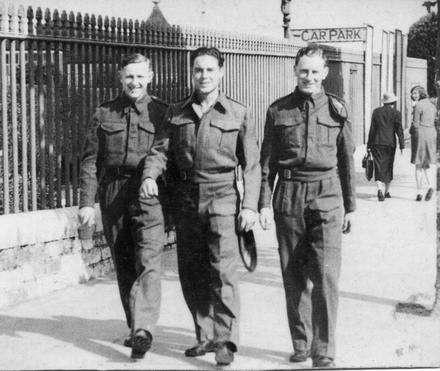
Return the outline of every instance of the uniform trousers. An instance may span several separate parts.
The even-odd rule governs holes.
[[[338,177],[334,176],[330,178],[308,182],[289,180],[279,180],[274,195],[273,204],[282,273],[285,291],[288,319],[294,350],[310,350],[313,358],[321,356],[335,358],[335,331],[338,301],[338,281],[340,273],[341,255],[341,230],[342,224],[340,183]]]
[[[159,316],[161,297],[161,259],[164,243],[164,221],[160,201],[156,198],[142,200],[138,197],[140,181],[137,177],[117,177],[103,180],[99,190],[100,205],[104,232],[107,243],[110,247],[113,261],[115,267],[120,295],[128,326],[131,328],[132,333],[138,329],[145,329],[153,334]]]
[[[238,237],[236,231],[236,218],[238,207],[238,197],[236,188],[233,181],[229,180],[225,182],[219,182],[196,184],[182,182],[177,188],[179,193],[176,199],[177,210],[176,221],[176,231],[179,275],[183,294],[194,321],[197,342],[212,341],[219,343],[228,343],[235,352],[239,339],[238,325],[240,308],[238,287],[237,266],[240,258],[239,254]]]

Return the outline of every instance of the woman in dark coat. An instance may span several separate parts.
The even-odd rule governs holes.
[[[428,189],[425,195],[425,200],[429,201],[434,193],[432,177],[430,169],[430,164],[436,164],[436,140],[437,134],[435,126],[435,122],[437,110],[434,104],[429,100],[425,88],[417,87],[419,99],[414,107],[412,124],[410,129],[411,137],[411,163],[415,165],[415,172],[417,191],[416,201],[421,201],[423,197],[423,184],[426,183]]]
[[[385,198],[392,198],[389,191],[391,182],[393,178],[393,167],[396,148],[396,135],[398,139],[401,152],[403,151],[404,143],[403,131],[401,121],[401,115],[399,111],[395,109],[397,98],[393,93],[385,93],[383,96],[383,106],[378,108],[373,111],[369,133],[367,147],[372,153],[374,162],[375,178],[378,189],[378,200],[383,202]]]

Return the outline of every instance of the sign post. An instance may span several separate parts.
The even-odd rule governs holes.
[[[373,57],[373,42],[374,28],[370,25],[365,25],[366,33],[366,37],[364,46],[365,54],[364,59],[365,63],[364,68],[364,143],[366,142],[371,121],[372,107],[371,101],[372,91],[372,79]]]
[[[300,40],[303,42],[328,43],[339,42],[365,42],[366,36],[366,27],[350,27],[348,28],[331,28],[309,29],[291,29],[291,37],[294,40]]]

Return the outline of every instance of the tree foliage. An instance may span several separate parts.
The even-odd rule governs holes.
[[[408,50],[407,54],[410,57],[426,59],[428,66],[428,86],[427,86],[430,97],[431,96],[436,94],[434,83],[435,66],[436,44],[439,24],[438,26],[437,16],[435,12],[432,12],[421,18],[410,27],[408,35]]]

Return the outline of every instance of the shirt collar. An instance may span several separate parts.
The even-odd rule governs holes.
[[[318,92],[311,95],[307,95],[303,93],[296,87],[295,91],[294,92],[294,98],[295,100],[299,100],[300,104],[301,105],[305,103],[307,101],[311,103],[314,108],[320,107],[325,103],[326,93],[325,95],[325,90],[323,88]]]
[[[218,111],[223,113],[226,111],[227,105],[227,98],[225,94],[221,91],[219,91],[219,94],[215,102],[212,107]],[[198,104],[198,100],[195,90],[184,102],[182,105],[182,108],[185,108],[193,104],[193,103]]]
[[[134,108],[139,114],[143,112],[151,101],[151,95],[147,94],[139,100],[135,102],[131,101],[123,92],[121,96],[122,101],[123,111],[126,114],[128,114],[130,110],[130,107]]]

